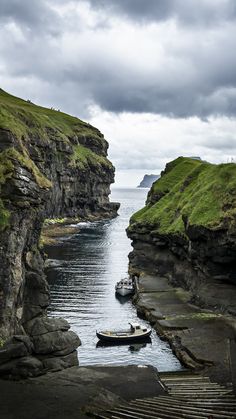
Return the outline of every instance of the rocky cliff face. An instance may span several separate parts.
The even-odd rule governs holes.
[[[8,373],[14,369],[16,364],[24,373],[27,368],[37,373],[54,364],[67,366],[75,362],[75,356],[69,356],[79,344],[79,340],[73,332],[68,331],[69,325],[64,321],[47,319],[46,313],[49,302],[49,290],[43,271],[44,264],[43,255],[38,245],[42,224],[45,218],[60,217],[86,218],[92,215],[98,217],[113,217],[117,215],[118,204],[109,202],[110,185],[114,180],[114,168],[107,158],[108,143],[97,129],[75,118],[57,111],[42,108],[14,97],[0,90],[0,337],[4,340],[14,334],[19,336],[8,342],[9,347],[0,352],[0,371]],[[25,362],[29,368],[21,365],[19,354],[27,358]]]
[[[137,274],[143,271],[160,275],[167,276],[173,284],[182,286],[192,291],[193,300],[201,304],[217,307],[221,310],[232,312],[227,299],[221,298],[225,284],[230,282],[236,285],[236,164],[213,165],[208,163],[186,158],[179,158],[168,164],[160,179],[154,183],[148,195],[146,206],[132,217],[127,232],[132,241],[133,251],[129,256],[130,260],[130,271]]]

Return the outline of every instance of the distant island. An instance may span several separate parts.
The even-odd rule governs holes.
[[[145,174],[143,179],[137,187],[140,188],[149,188],[151,187],[153,182],[157,180],[160,176],[160,175],[151,174],[149,175]]]

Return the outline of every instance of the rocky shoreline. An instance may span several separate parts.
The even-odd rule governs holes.
[[[66,237],[79,233],[80,229],[80,223],[88,222],[92,222],[104,220],[113,218],[109,212],[101,215],[97,214],[90,214],[86,216],[78,218],[70,218],[46,220],[43,225],[39,241],[41,247],[53,245],[56,244]],[[117,205],[117,210],[119,204],[113,202],[114,206]],[[114,212],[114,217],[116,217],[118,213]]]
[[[174,353],[183,365],[187,368],[199,372],[203,375],[209,376],[212,381],[225,385],[232,383],[236,392],[236,343],[235,339],[236,325],[236,321],[235,317],[215,310],[201,308],[191,303],[191,293],[179,287],[174,287],[169,283],[168,278],[141,273],[139,279],[134,302],[137,308],[137,312],[139,316],[148,320],[161,338],[168,341]],[[236,291],[235,288],[232,297],[236,301]]]
[[[140,286],[136,301],[138,312],[152,323],[157,331],[163,338],[168,340],[173,350],[181,362],[188,367],[205,373],[221,384],[232,382],[235,389],[236,381],[236,290],[235,284],[236,262],[236,230],[235,215],[236,165],[232,164],[213,165],[209,163],[189,158],[180,157],[166,165],[165,169],[149,191],[145,207],[132,216],[127,231],[128,236],[132,241],[133,250],[129,256],[129,272],[140,277]]]

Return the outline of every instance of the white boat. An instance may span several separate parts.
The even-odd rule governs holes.
[[[128,330],[124,330],[110,331],[108,330],[104,331],[96,332],[97,337],[101,340],[105,341],[116,342],[126,342],[141,341],[145,339],[151,335],[151,329],[147,329],[147,328],[136,323],[130,323],[130,329]]]
[[[117,284],[115,286],[116,293],[122,296],[125,296],[134,293],[134,285],[132,279],[122,279],[121,281],[117,282]]]

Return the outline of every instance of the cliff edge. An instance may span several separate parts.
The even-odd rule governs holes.
[[[74,333],[68,330],[70,326],[64,319],[48,319],[46,314],[49,303],[49,289],[43,272],[44,266],[43,254],[39,247],[39,238],[43,221],[47,218],[55,218],[66,217],[82,219],[92,216],[103,218],[117,216],[118,203],[109,203],[110,185],[114,180],[114,167],[107,157],[108,144],[99,130],[76,118],[55,110],[41,107],[10,95],[0,89],[0,342],[8,341],[0,352],[0,374],[14,374],[14,370],[21,375],[36,375],[44,370],[63,368],[77,363],[75,348],[80,344],[79,339]]]
[[[190,158],[180,157],[167,164],[165,169],[161,174],[161,178],[154,183],[148,194],[146,206],[132,216],[127,232],[132,241],[133,251],[130,255],[130,271],[140,273],[141,271],[167,276],[172,284],[181,286],[191,291],[193,300],[201,304],[217,307],[234,314],[235,309],[234,304],[227,297],[224,301],[220,298],[225,284],[232,283],[236,285],[236,165],[231,163],[216,165]]]

